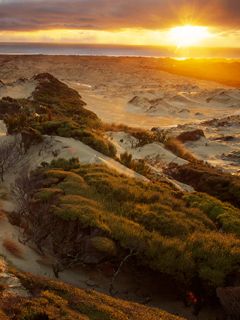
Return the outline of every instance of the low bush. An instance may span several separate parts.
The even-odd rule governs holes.
[[[240,215],[230,206],[201,194],[180,194],[165,184],[157,183],[147,183],[132,179],[118,173],[102,165],[82,165],[69,171],[63,171],[67,164],[63,163],[63,168],[58,168],[63,161],[58,161],[54,169],[54,162],[48,167],[38,169],[33,176],[38,181],[50,181],[54,177],[54,183],[45,187],[47,195],[52,187],[53,198],[49,197],[48,210],[43,213],[40,209],[47,197],[39,198],[39,185],[37,190],[33,191],[32,213],[34,211],[37,220],[38,212],[43,220],[48,221],[49,226],[56,225],[53,230],[46,230],[46,223],[42,232],[51,235],[55,252],[64,256],[70,250],[72,255],[83,252],[85,247],[84,242],[78,242],[79,235],[87,233],[90,238],[92,233],[98,236],[97,245],[107,250],[111,247],[110,240],[117,244],[118,249],[129,251],[133,250],[138,261],[149,268],[170,276],[186,285],[190,285],[194,278],[198,277],[204,287],[212,293],[216,287],[225,284],[229,275],[237,271],[240,260],[240,235],[236,230],[236,220]],[[63,194],[59,195],[58,189],[62,190]],[[32,229],[29,225],[28,232]],[[40,191],[44,192],[44,186]]]
[[[240,177],[232,175],[215,168],[198,162],[199,163],[193,163],[181,166],[173,166],[168,169],[168,173],[178,180],[192,186],[196,190],[200,192],[204,192],[217,198],[222,201],[225,201],[230,203],[236,207],[240,208]]]

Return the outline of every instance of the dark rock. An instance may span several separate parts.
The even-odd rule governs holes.
[[[188,141],[196,141],[200,139],[201,137],[205,137],[205,135],[203,131],[204,130],[198,129],[196,130],[190,131],[181,133],[177,138],[179,140],[184,143]]]

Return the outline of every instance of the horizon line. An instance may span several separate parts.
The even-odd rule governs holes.
[[[68,42],[53,42],[25,41],[7,41],[9,42],[4,41],[0,41],[0,45],[20,44],[24,45],[24,44],[28,45],[35,44],[39,44],[44,45],[42,44],[49,45],[72,45],[93,46],[100,46],[121,47],[134,47],[155,48],[159,48],[172,49],[176,50],[177,49],[181,50],[188,49],[223,49],[240,50],[240,47],[236,47],[214,46],[193,46],[177,48],[176,46],[156,45],[136,44],[121,44],[101,43],[88,43]]]

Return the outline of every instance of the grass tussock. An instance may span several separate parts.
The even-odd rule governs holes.
[[[190,162],[195,162],[197,159],[184,145],[181,141],[175,138],[170,138],[166,141],[165,146],[166,148],[172,152],[177,156],[186,160]]]
[[[18,243],[11,239],[4,239],[3,242],[3,247],[10,253],[17,258],[22,259],[23,259],[23,252],[19,245],[18,244]]]
[[[150,174],[151,170],[144,159],[133,159],[131,154],[127,152],[123,152],[125,153],[120,154],[120,160],[119,158],[120,163],[134,171],[142,175],[147,177]]]

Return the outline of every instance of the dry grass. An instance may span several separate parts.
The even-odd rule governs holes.
[[[102,129],[105,131],[119,132],[120,131],[128,132],[129,133],[137,130],[141,130],[136,128],[130,127],[124,124],[108,123],[103,123],[102,125]]]
[[[102,127],[103,131],[108,132],[108,131],[113,132],[118,132],[122,131],[129,134],[133,134],[132,135],[140,133],[145,134],[149,132],[151,132],[150,131],[143,129],[139,127],[133,127],[120,123],[119,124],[113,123],[102,123]]]
[[[165,144],[165,147],[179,157],[191,162],[195,162],[197,160],[195,156],[188,150],[186,148],[183,143],[179,140],[175,138],[169,138]]]
[[[24,258],[23,257],[23,253],[22,250],[18,244],[19,243],[17,243],[13,240],[9,239],[5,239],[4,238],[3,243],[4,248],[14,256],[20,259]]]

